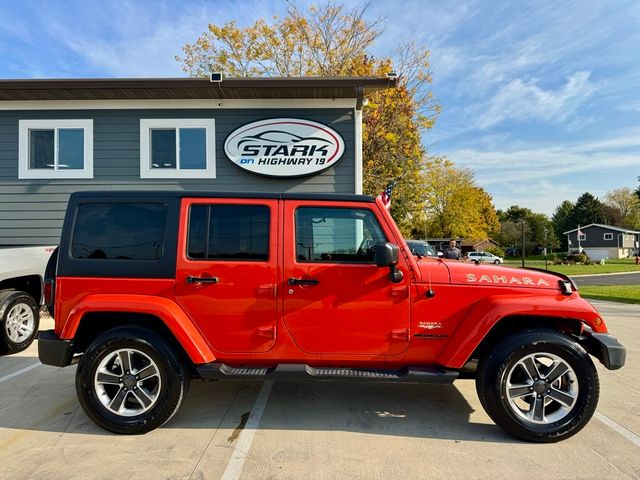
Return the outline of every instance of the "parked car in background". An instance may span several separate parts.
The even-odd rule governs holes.
[[[427,242],[420,240],[406,240],[407,244],[409,247],[413,255],[424,257],[436,257],[438,256],[433,246],[432,246]]]
[[[477,264],[482,263],[489,263],[500,264],[504,263],[504,259],[493,254],[488,252],[470,252],[465,255],[464,259],[467,260],[472,261]]]
[[[29,347],[35,338],[39,327],[39,311],[43,296],[43,279],[47,263],[55,247],[16,247],[14,248],[0,248],[0,354],[10,354],[19,352]]]

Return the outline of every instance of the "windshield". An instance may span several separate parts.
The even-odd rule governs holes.
[[[407,241],[408,245],[412,253],[412,254],[420,256],[437,256],[434,248],[430,245],[424,242]]]

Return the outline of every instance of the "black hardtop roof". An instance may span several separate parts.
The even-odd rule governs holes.
[[[298,193],[234,192],[178,191],[170,191],[155,190],[153,191],[86,191],[76,192],[72,194],[72,198],[77,198],[79,199],[100,197],[118,199],[130,199],[139,198],[143,199],[166,198],[229,198],[268,199],[301,200],[342,201],[374,203],[374,198],[366,195],[348,194],[320,193]]]

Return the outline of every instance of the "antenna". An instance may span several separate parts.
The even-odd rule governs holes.
[[[427,292],[426,293],[427,298],[433,298],[435,295],[435,293],[432,288],[431,272],[431,268],[428,264],[428,286],[429,288]]]

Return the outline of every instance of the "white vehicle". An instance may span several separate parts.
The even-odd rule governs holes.
[[[28,348],[35,338],[39,328],[39,312],[43,297],[43,279],[47,263],[55,247],[19,247],[15,248],[0,248],[0,354],[12,354]]]
[[[493,254],[488,252],[469,252],[465,257],[466,260],[472,261],[477,264],[482,263],[489,263],[500,264],[504,263],[504,259]]]

